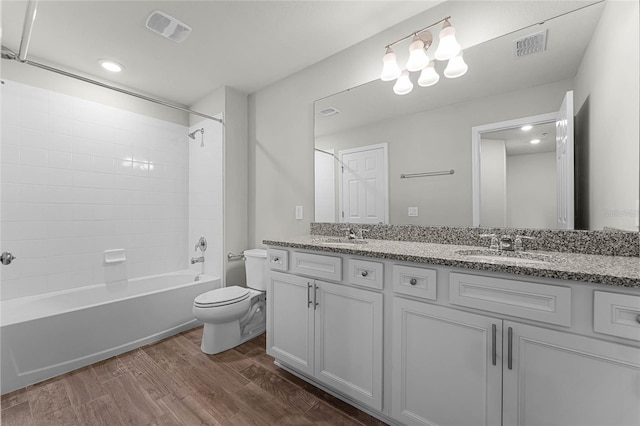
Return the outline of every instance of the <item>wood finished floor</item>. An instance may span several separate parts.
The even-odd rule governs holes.
[[[202,328],[199,327],[158,342],[2,396],[0,422],[3,426],[22,425],[80,425],[84,426],[149,425],[166,426],[173,425],[381,425],[385,424],[275,366],[271,357],[266,354],[264,334],[240,346],[216,355],[206,355],[199,350]]]

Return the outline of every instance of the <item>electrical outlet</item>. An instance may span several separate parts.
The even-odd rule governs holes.
[[[418,215],[418,207],[408,207],[408,216],[413,217],[417,217]]]
[[[295,211],[295,219],[298,220],[302,220],[303,218],[303,206],[296,206]]]

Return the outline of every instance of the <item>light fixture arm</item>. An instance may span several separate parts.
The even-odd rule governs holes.
[[[399,43],[412,37],[414,37],[418,36],[423,32],[443,22],[445,22],[452,18],[450,17],[452,16],[448,16],[444,18],[427,26],[408,35],[389,44],[385,46],[385,49],[391,48],[393,46]]]

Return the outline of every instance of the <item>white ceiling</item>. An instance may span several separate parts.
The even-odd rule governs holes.
[[[49,1],[40,1],[28,53],[29,59],[64,69],[89,75],[184,105],[191,105],[208,93],[224,85],[250,93],[336,53],[437,4],[442,1],[129,1]],[[1,0],[2,44],[18,53],[27,2]],[[148,15],[157,8],[192,27],[193,31],[183,43],[175,43],[152,32],[144,26]],[[97,60],[103,58],[113,59],[125,65],[125,72],[115,75],[99,69]]]
[[[505,141],[506,156],[518,155],[535,154],[546,152],[555,152],[555,139],[556,135],[555,122],[535,124],[530,130],[524,131],[519,127],[498,131],[482,133],[482,140],[488,139]],[[529,142],[533,139],[539,139],[541,143],[533,144]]]

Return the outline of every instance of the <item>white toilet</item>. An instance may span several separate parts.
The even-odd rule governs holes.
[[[247,282],[247,288],[236,286],[223,287],[201,294],[194,299],[193,314],[200,321],[204,323],[204,327],[201,348],[204,353],[211,354],[219,353],[239,345],[252,338],[264,332],[266,328],[265,302],[266,288],[266,250],[258,249],[244,251]]]

